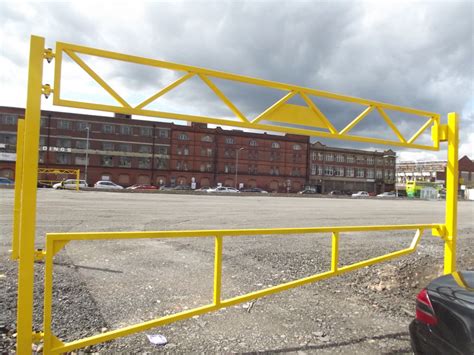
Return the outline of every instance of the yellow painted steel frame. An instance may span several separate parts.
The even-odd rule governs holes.
[[[17,146],[17,156],[14,215],[14,256],[18,257],[17,354],[30,354],[32,342],[43,341],[45,354],[65,352],[205,313],[341,274],[352,270],[412,253],[416,248],[424,231],[431,228],[432,235],[442,237],[445,242],[444,272],[449,273],[456,271],[457,203],[458,181],[458,119],[455,113],[448,114],[448,125],[442,125],[438,114],[414,109],[258,79],[94,49],[57,42],[56,53],[44,48],[44,38],[31,36],[26,117],[24,123],[20,121],[18,126],[19,138]],[[41,100],[42,93],[46,96],[53,94],[54,104],[73,107],[211,123],[258,129],[301,134],[430,150],[439,150],[439,142],[448,141],[448,154],[446,208],[446,221],[440,224],[303,228],[232,230],[86,233],[46,234],[46,251],[35,249],[37,187]],[[51,318],[54,255],[71,240],[105,240],[151,238],[215,237],[214,295],[212,304],[64,344],[51,333]],[[317,274],[225,300],[221,300],[222,259],[223,239],[229,237],[297,234],[332,233],[332,247],[330,271]],[[184,71],[184,76],[133,108],[75,54],[80,53],[175,70]],[[235,114],[239,121],[232,121],[216,118],[166,113],[143,109],[149,104],[193,76],[198,76]],[[348,265],[339,266],[339,240],[342,233],[389,231],[395,230],[415,230],[415,235],[409,247],[398,251]],[[119,102],[121,106],[112,106],[64,100],[60,98],[62,52],[65,52]],[[285,96],[250,122],[210,79],[217,78],[282,90],[286,92]],[[309,97],[315,96],[365,105],[364,111],[342,130],[338,132]],[[395,141],[348,135],[347,133],[375,108],[399,140]],[[39,258],[45,259],[44,321],[44,332],[32,333],[34,275],[34,261]],[[387,114],[387,110],[422,116],[428,119],[412,137],[408,140],[401,134]],[[55,60],[55,72],[54,87],[42,84],[43,59]],[[432,132],[432,147],[413,143],[430,125]],[[284,123],[327,129],[328,133],[315,130],[260,123],[260,121]],[[299,94],[308,107],[285,103],[292,97]]]
[[[373,226],[302,228],[215,230],[143,232],[115,232],[81,233],[47,234],[46,239],[44,313],[44,353],[49,354],[54,354],[66,352],[129,335],[155,327],[160,326],[241,303],[342,274],[350,271],[412,253],[417,247],[424,231],[440,228],[439,224],[421,224],[417,225]],[[94,240],[109,240],[155,238],[215,238],[214,286],[213,303],[175,314],[166,316],[120,329],[114,330],[67,343],[63,343],[51,333],[52,312],[53,264],[54,255],[70,241],[75,240],[87,241]],[[223,241],[224,237],[283,235],[321,234],[319,233],[332,233],[333,239],[332,247],[331,270],[313,275],[301,279],[288,282],[279,285],[223,300],[221,298],[222,260]],[[377,257],[343,266],[339,266],[338,253],[339,248],[337,238],[343,233],[356,232],[393,231],[396,230],[416,230],[415,234],[409,247]]]
[[[65,175],[73,175],[75,176],[76,184],[75,191],[79,191],[80,170],[81,169],[68,169],[48,168],[39,168],[38,170],[38,174],[44,174]],[[39,180],[39,182],[43,181],[47,181],[56,182],[56,181],[57,180],[51,181],[53,180]]]

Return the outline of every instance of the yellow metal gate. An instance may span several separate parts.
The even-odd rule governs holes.
[[[19,243],[17,256],[19,264],[18,285],[17,350],[19,354],[30,354],[32,342],[43,341],[45,354],[65,352],[124,336],[275,293],[319,280],[325,279],[366,266],[405,255],[414,252],[425,230],[445,241],[444,273],[450,273],[456,271],[457,203],[458,171],[458,119],[456,113],[450,113],[446,124],[442,124],[440,114],[369,100],[356,98],[307,88],[140,57],[58,42],[54,51],[44,48],[44,38],[32,36],[30,50],[27,103],[25,120],[20,120],[18,128],[17,163],[17,181],[15,189],[14,235],[18,236]],[[41,100],[41,95],[52,96],[55,105],[164,118],[208,123],[252,129],[290,133],[427,150],[439,150],[440,142],[448,142],[447,188],[445,221],[435,224],[362,226],[268,229],[127,232],[97,232],[46,234],[46,250],[35,250],[36,210],[36,199]],[[53,256],[71,240],[106,240],[152,238],[215,238],[214,294],[212,304],[66,343],[55,337],[51,330]],[[221,299],[222,252],[224,238],[234,238],[240,236],[278,234],[304,234],[332,233],[331,267],[328,271],[247,294],[227,299]],[[129,104],[77,55],[81,54],[179,71],[183,76],[134,107]],[[198,77],[236,115],[235,119],[231,119],[165,112],[147,109],[148,105],[192,77]],[[413,230],[414,236],[410,245],[398,251],[349,265],[340,265],[338,258],[339,240],[345,232],[369,232],[395,230]],[[61,63],[65,53],[117,101],[117,105],[109,105],[61,99]],[[224,94],[212,79],[219,79],[268,88],[282,91],[283,97],[250,121]],[[361,113],[342,129],[338,131],[310,97],[319,97],[361,105]],[[32,332],[34,273],[34,260],[45,259],[44,319],[43,332],[37,333]],[[351,135],[350,131],[372,111],[377,111],[398,139],[394,140]],[[402,134],[389,116],[388,111],[392,111],[417,116],[422,119],[419,129],[407,137]],[[54,87],[42,82],[43,64],[44,59],[54,63]],[[432,144],[427,145],[414,142],[430,127]],[[294,97],[299,97],[306,105],[295,105],[287,102]]]

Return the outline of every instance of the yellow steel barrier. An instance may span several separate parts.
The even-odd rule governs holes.
[[[38,170],[38,174],[43,174],[64,175],[74,175],[75,177],[76,182],[75,191],[79,191],[80,169],[70,169],[50,168],[39,168]],[[44,183],[49,185],[51,186],[55,183],[63,181],[61,180],[40,179],[39,178],[38,183]]]
[[[14,238],[13,244],[18,246],[18,274],[17,353],[30,354],[32,342],[43,340],[45,354],[64,352],[105,341],[229,306],[341,274],[359,268],[411,253],[415,250],[424,230],[431,229],[433,235],[441,237],[445,242],[444,272],[448,273],[456,271],[457,207],[458,171],[458,119],[455,113],[448,114],[448,124],[441,124],[439,114],[370,100],[350,97],[307,88],[205,69],[133,56],[63,43],[56,43],[56,52],[44,48],[44,38],[31,36],[25,124],[19,123],[19,137],[24,130],[24,144],[17,144],[17,173],[20,177],[15,185]],[[151,232],[84,233],[48,234],[46,238],[46,251],[35,251],[36,205],[41,99],[43,93],[46,97],[52,94],[55,105],[217,124],[252,129],[265,130],[429,150],[439,150],[439,142],[448,141],[448,161],[446,187],[446,218],[444,223],[434,224],[276,229]],[[202,307],[67,343],[56,338],[51,331],[52,281],[53,256],[71,240],[159,238],[176,238],[181,237],[215,237],[214,293],[213,303]],[[225,300],[221,300],[222,253],[224,237],[237,237],[242,235],[303,234],[309,233],[332,233],[331,267],[329,271]],[[100,77],[79,57],[77,53],[185,72],[182,77],[145,100],[135,107],[131,106]],[[238,120],[154,111],[145,107],[192,77],[199,77],[236,116]],[[391,230],[416,230],[411,246],[398,251],[349,265],[339,266],[339,240],[342,233],[385,231]],[[63,52],[83,69],[117,101],[119,105],[107,105],[61,99],[61,66]],[[251,121],[244,116],[234,103],[227,98],[212,80],[214,78],[281,90],[285,95]],[[363,111],[343,129],[338,131],[331,122],[312,101],[311,96],[363,105]],[[44,258],[46,262],[44,300],[44,332],[32,333],[34,274],[34,259]],[[350,131],[375,109],[399,140],[392,140],[350,135]],[[426,120],[408,139],[400,132],[388,114],[388,110],[419,116]],[[42,84],[43,59],[55,63],[53,88]],[[431,126],[432,146],[413,143]],[[288,104],[289,99],[298,95],[307,106]]]
[[[44,294],[44,352],[48,354],[55,354],[65,352],[136,333],[151,328],[163,325],[238,304],[300,286],[339,275],[350,271],[412,253],[416,250],[424,230],[440,229],[440,224],[419,224],[415,225],[333,227],[311,228],[250,229],[230,230],[174,231],[146,232],[115,232],[47,234],[46,238]],[[210,304],[123,328],[103,333],[67,343],[61,341],[53,335],[51,330],[52,310],[52,296],[53,262],[54,255],[58,252],[71,240],[109,240],[155,238],[208,238],[212,236],[215,240],[214,284],[213,302]],[[333,238],[331,264],[331,270],[250,293],[223,300],[221,298],[222,258],[223,242],[224,237],[283,235],[317,234],[318,233],[332,233]],[[338,253],[339,247],[337,241],[340,233],[359,232],[392,231],[395,230],[416,230],[415,234],[409,247],[377,257],[347,265],[339,266]]]

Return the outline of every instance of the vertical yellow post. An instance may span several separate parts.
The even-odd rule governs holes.
[[[222,274],[222,252],[223,236],[215,236],[215,253],[214,276],[214,287],[213,304],[217,306],[221,303],[221,284],[222,278],[221,280]]]
[[[339,240],[339,233],[337,232],[333,232],[332,235],[332,246],[331,265],[331,270],[332,272],[336,272],[338,268]]]
[[[76,170],[76,191],[79,191],[79,184],[80,174],[80,170],[78,170],[80,169]]]
[[[21,195],[20,216],[20,225],[21,237],[19,241],[18,291],[17,308],[17,354],[30,354],[32,350],[32,329],[33,307],[34,272],[36,210],[38,163],[38,154],[41,108],[44,41],[43,37],[31,36],[30,48],[27,101],[26,105],[23,168],[26,173],[23,176],[23,190]]]
[[[457,211],[458,189],[458,156],[459,134],[459,125],[457,113],[448,113],[448,133],[447,137],[448,143],[448,156],[446,172],[446,221],[445,251],[444,260],[444,273],[447,274],[456,271],[456,250],[457,228]]]
[[[17,139],[16,152],[15,175],[14,209],[13,212],[13,229],[12,248],[11,259],[18,259],[19,255],[20,222],[20,210],[23,181],[23,160],[24,138],[24,119],[18,119],[17,124]]]

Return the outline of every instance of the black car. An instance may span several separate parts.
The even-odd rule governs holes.
[[[474,271],[462,271],[442,276],[434,280],[418,294],[416,301],[416,318],[409,326],[413,351],[417,354],[474,354]]]

